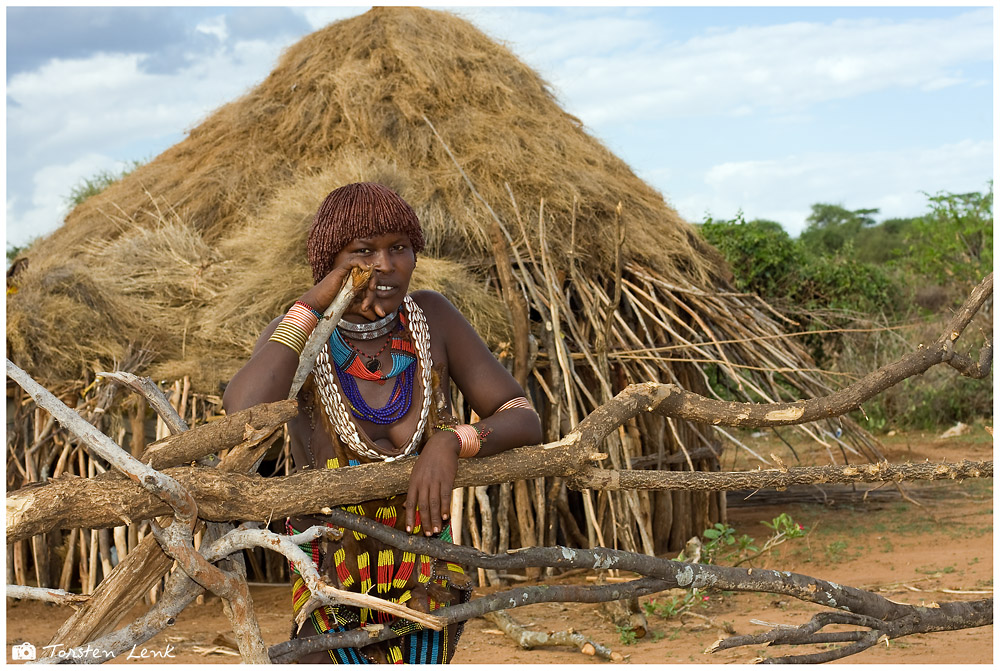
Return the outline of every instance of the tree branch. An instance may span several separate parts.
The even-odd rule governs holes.
[[[795,484],[931,480],[993,477],[993,461],[893,465],[888,463],[779,469],[739,472],[643,471],[615,471],[590,468],[569,470],[573,458],[556,450],[566,446],[554,445],[516,449],[491,457],[460,462],[455,487],[491,485],[513,480],[577,473],[569,481],[577,489],[664,489],[716,491],[786,487]],[[269,478],[200,467],[177,467],[162,471],[191,492],[203,519],[215,521],[263,521],[293,515],[321,513],[324,508],[406,492],[414,457],[390,463],[368,464],[338,469],[305,470],[289,476]],[[7,497],[7,535],[8,543],[59,528],[102,528],[170,513],[170,507],[123,479],[86,479],[64,476],[49,483],[12,492]]]
[[[302,551],[299,545],[323,536],[326,531],[325,527],[315,526],[296,536],[281,535],[262,529],[239,528],[230,532],[203,551],[207,562],[213,562],[240,550],[256,547],[277,552],[287,558],[299,572],[313,596],[317,598],[316,606],[342,604],[358,607],[370,608],[392,614],[436,630],[443,628],[444,623],[440,618],[414,610],[404,605],[390,602],[376,597],[335,588],[325,583],[310,557]]]
[[[6,594],[7,598],[25,599],[37,600],[62,605],[75,605],[86,602],[90,599],[90,595],[85,595],[77,594],[58,589],[48,588],[42,588],[8,584],[6,587]]]
[[[464,603],[439,609],[433,612],[447,624],[462,622],[492,611],[546,602],[568,602],[597,603],[648,595],[670,588],[667,582],[650,578],[642,578],[630,582],[595,586],[559,585],[543,585],[520,588],[499,592]],[[400,636],[386,625],[376,625],[338,633],[330,633],[291,640],[268,648],[272,663],[291,663],[312,652],[343,647],[359,647],[381,641],[393,639]]]
[[[325,345],[339,321],[359,290],[369,281],[373,271],[373,266],[365,269],[359,268],[352,268],[350,274],[345,279],[345,283],[326,310],[322,318],[308,338],[301,354],[298,365],[293,377],[287,399],[295,399],[298,393],[314,366],[316,358],[324,344]]]
[[[129,372],[123,371],[97,372],[97,376],[116,381],[134,390],[144,397],[153,409],[163,420],[172,434],[178,434],[188,430],[188,425],[172,406],[162,392],[149,377],[141,378]]]

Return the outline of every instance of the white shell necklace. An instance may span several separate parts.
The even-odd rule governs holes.
[[[353,452],[368,458],[389,462],[411,454],[420,443],[428,420],[432,393],[432,360],[430,352],[430,338],[425,316],[420,307],[407,294],[403,303],[408,315],[408,325],[418,358],[423,386],[423,395],[420,415],[413,435],[400,453],[394,456],[387,456],[375,450],[370,441],[365,441],[359,434],[356,426],[349,416],[341,397],[336,377],[331,366],[328,343],[321,349],[315,363],[315,376],[324,411],[339,436]]]

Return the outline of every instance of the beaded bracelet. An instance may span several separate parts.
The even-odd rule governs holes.
[[[450,431],[456,434],[460,443],[460,447],[459,458],[467,458],[475,456],[481,450],[482,441],[480,433],[474,426],[467,424],[460,424],[455,426],[441,426],[439,430],[446,431]]]
[[[268,340],[284,344],[293,350],[300,355],[308,338],[318,323],[318,319],[313,309],[304,303],[296,301],[285,315]]]

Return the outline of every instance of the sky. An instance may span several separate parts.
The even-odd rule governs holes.
[[[560,104],[691,222],[736,217],[776,220],[794,237],[805,227],[812,203],[836,203],[848,209],[879,208],[878,220],[925,213],[928,194],[985,190],[993,176],[993,8],[985,5],[960,7],[472,7],[450,8],[508,47],[549,82]],[[362,13],[369,7],[83,7],[6,6],[6,246],[24,244],[59,227],[68,210],[67,197],[83,179],[155,157],[225,103],[247,92],[270,73],[283,49],[333,21]]]

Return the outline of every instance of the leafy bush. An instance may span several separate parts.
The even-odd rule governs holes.
[[[801,323],[803,330],[814,331],[801,340],[821,368],[857,375],[866,374],[912,350],[917,343],[936,336],[910,331],[884,334],[869,329],[927,319],[929,325],[955,307],[993,267],[992,181],[986,191],[960,194],[940,193],[928,197],[928,212],[916,217],[876,220],[877,209],[848,210],[838,204],[814,204],[804,232],[794,240],[775,221],[745,220],[741,212],[732,220],[707,219],[700,227],[701,234],[723,254],[733,271],[736,289],[757,293]],[[992,380],[966,380],[949,371],[931,372],[907,381],[867,403],[856,419],[872,431],[892,427],[929,429],[992,415]],[[722,399],[734,398],[728,382],[709,367],[707,371],[714,390]],[[869,333],[827,332],[861,326]]]
[[[905,237],[907,252],[905,268],[908,272],[948,284],[958,283],[964,292],[979,283],[993,269],[993,190],[991,181],[985,193],[950,194],[942,192],[929,197],[931,212],[916,219]]]
[[[796,244],[778,222],[757,219],[747,222],[739,213],[735,219],[726,221],[717,221],[710,218],[700,227],[704,237],[723,254],[734,273],[734,283],[738,289],[755,293],[767,297],[779,297],[787,294],[801,260]]]

